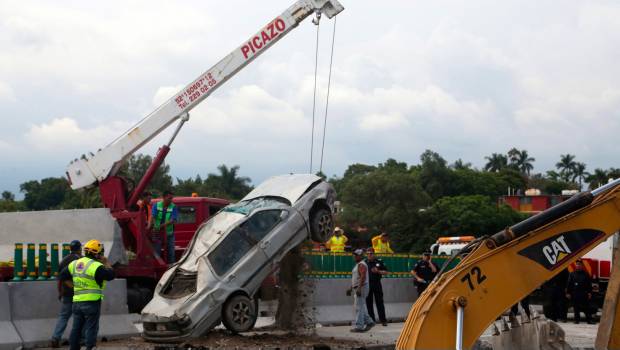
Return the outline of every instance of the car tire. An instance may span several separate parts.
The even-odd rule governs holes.
[[[333,217],[330,211],[324,208],[320,208],[314,211],[311,217],[310,221],[311,237],[313,241],[320,242],[325,242],[332,236],[334,228],[334,224]]]
[[[232,297],[226,302],[222,310],[222,323],[228,330],[234,333],[246,332],[252,329],[256,322],[258,315],[258,309],[257,304],[255,301],[244,295],[239,294]]]

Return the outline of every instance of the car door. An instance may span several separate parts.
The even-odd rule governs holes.
[[[270,231],[266,233],[259,244],[264,251],[268,259],[273,259],[278,257],[284,252],[289,250],[304,240],[308,236],[305,221],[299,212],[291,208],[281,209],[278,215],[279,221],[274,225]]]

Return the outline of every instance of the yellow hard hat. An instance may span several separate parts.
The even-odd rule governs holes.
[[[95,239],[89,241],[85,244],[83,248],[85,252],[89,252],[95,254],[100,254],[103,250],[103,246],[101,242]]]

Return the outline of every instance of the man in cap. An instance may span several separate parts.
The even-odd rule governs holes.
[[[99,328],[99,320],[101,309],[101,303],[106,282],[114,279],[115,274],[110,264],[104,255],[103,244],[97,240],[90,240],[84,246],[84,257],[70,263],[60,274],[60,280],[66,283],[70,281],[74,288],[73,305],[73,325],[70,337],[70,350],[80,350],[82,335],[85,339],[84,342],[87,350],[94,348],[96,344],[97,335]]]
[[[370,316],[376,323],[377,320],[374,314],[373,298],[376,304],[378,317],[383,326],[387,326],[387,322],[383,298],[383,293],[381,281],[382,276],[388,274],[388,270],[383,261],[375,256],[373,249],[371,248],[367,250],[367,256],[366,263],[369,269],[369,293],[366,299],[367,309]]]
[[[59,347],[62,337],[72,313],[73,297],[73,288],[62,283],[59,278],[57,286],[58,293],[58,298],[61,302],[61,307],[55,329],[52,336],[51,347],[55,348]],[[59,264],[58,271],[62,271],[64,269],[72,262],[81,258],[81,243],[77,240],[70,241],[70,253],[65,257],[62,260]]]
[[[378,254],[390,254],[394,253],[390,246],[389,236],[387,232],[382,232],[381,234],[374,237],[373,237],[371,241],[374,252]]]
[[[417,286],[418,296],[427,288],[429,283],[433,280],[438,271],[437,267],[431,260],[431,252],[426,250],[423,254],[422,259],[417,262],[411,272],[414,278],[414,284]]]
[[[375,324],[371,317],[369,316],[366,304],[366,298],[369,292],[369,282],[368,267],[363,259],[364,250],[360,249],[356,249],[353,253],[355,264],[352,273],[352,285],[347,291],[347,295],[353,294],[354,300],[355,319],[352,326],[351,332],[365,332],[371,329]]]
[[[333,253],[343,253],[345,250],[345,246],[348,240],[348,238],[344,235],[344,231],[339,227],[334,228],[334,234],[324,245]]]

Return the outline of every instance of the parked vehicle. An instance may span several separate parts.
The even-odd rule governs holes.
[[[318,241],[325,241],[332,235],[335,191],[331,185],[315,175],[284,175],[271,178],[260,185],[239,202],[226,207],[203,225],[197,232],[181,260],[165,273],[157,285],[153,299],[142,311],[145,338],[154,341],[178,341],[188,337],[200,336],[221,322],[232,332],[242,332],[250,330],[256,322],[258,305],[257,292],[262,282],[288,252],[308,238]]]
[[[464,247],[476,238],[473,236],[457,236],[455,237],[439,237],[435,243],[431,245],[430,250],[433,255],[453,255],[457,253]]]

